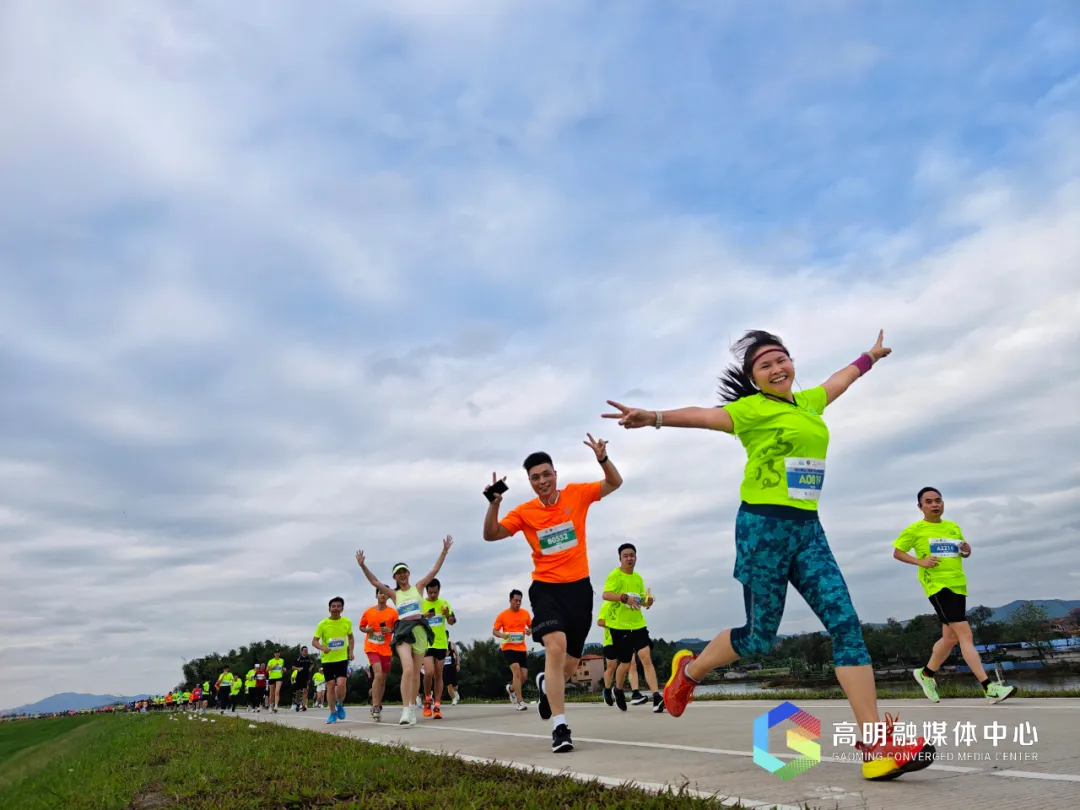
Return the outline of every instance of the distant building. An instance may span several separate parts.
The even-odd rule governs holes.
[[[570,682],[581,686],[584,690],[592,692],[599,692],[602,686],[605,664],[603,656],[592,654],[585,654],[579,661],[578,667],[571,677]]]

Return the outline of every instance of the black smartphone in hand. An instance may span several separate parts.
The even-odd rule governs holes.
[[[494,500],[495,494],[501,494],[508,491],[508,487],[504,480],[499,480],[499,481],[485,489],[484,494],[488,501],[491,502]]]

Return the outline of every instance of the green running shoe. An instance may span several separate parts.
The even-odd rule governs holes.
[[[922,689],[926,697],[933,703],[938,703],[940,700],[937,690],[936,681],[932,678],[928,677],[923,674],[923,669],[921,667],[913,671],[913,676]]]
[[[999,703],[1016,693],[1016,687],[996,682],[992,682],[987,688],[985,692],[986,699],[993,704]]]

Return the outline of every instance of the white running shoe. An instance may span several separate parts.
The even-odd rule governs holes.
[[[518,700],[516,695],[511,684],[506,684],[505,689],[510,701],[511,705],[518,706]]]

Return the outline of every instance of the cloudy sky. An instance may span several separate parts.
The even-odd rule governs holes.
[[[484,544],[482,488],[494,471],[509,476],[508,506],[530,495],[520,461],[533,449],[552,452],[563,483],[598,477],[585,432],[607,439],[626,486],[591,511],[588,548],[597,585],[616,563],[616,545],[632,539],[658,603],[648,616],[654,635],[707,637],[742,620],[742,598],[731,577],[742,448],[729,435],[619,430],[599,418],[609,397],[656,408],[715,403],[715,380],[742,330],[767,327],[787,340],[806,388],[869,348],[881,327],[895,353],[827,414],[833,435],[822,518],[865,622],[928,611],[913,569],[892,561],[890,541],[917,516],[913,493],[931,482],[970,537],[972,604],[1080,596],[1080,382],[1080,12],[1072,2],[912,4],[902,13],[850,2],[577,2],[339,3],[319,14],[304,3],[11,1],[0,6],[0,595],[0,639],[5,707],[64,690],[126,694],[171,688],[185,659],[268,637],[305,643],[336,593],[355,619],[374,598],[352,557],[362,547],[381,576],[400,558],[425,570],[447,532],[457,540],[441,576],[463,640],[485,636],[511,587],[527,588],[531,564],[524,539]],[[820,627],[794,591],[781,633]]]

